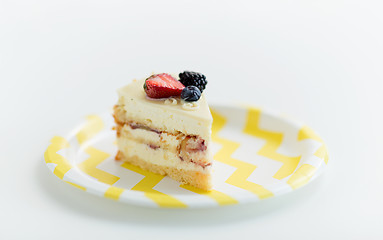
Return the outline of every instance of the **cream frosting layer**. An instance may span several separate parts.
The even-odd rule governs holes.
[[[132,83],[118,90],[119,98],[118,105],[126,111],[126,118],[146,125],[149,127],[163,131],[171,132],[181,132],[187,135],[197,135],[209,142],[211,133],[212,117],[207,103],[203,94],[198,102],[199,108],[193,111],[184,110],[182,101],[177,101],[177,104],[166,104],[164,99],[148,99],[143,88],[144,80],[134,80]]]

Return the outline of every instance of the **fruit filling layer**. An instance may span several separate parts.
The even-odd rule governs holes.
[[[204,169],[212,164],[209,160],[206,142],[205,140],[197,136],[187,135],[179,132],[175,133],[170,133],[150,128],[140,123],[132,122],[121,123],[116,120],[117,126],[118,145],[125,146],[130,146],[130,149],[127,148],[125,154],[132,155],[136,150],[132,148],[138,148],[137,144],[140,144],[139,149],[152,153],[147,153],[149,158],[159,157],[169,163],[174,162],[181,162],[196,165]]]

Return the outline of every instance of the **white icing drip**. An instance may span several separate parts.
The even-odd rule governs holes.
[[[177,105],[178,103],[177,99],[173,98],[169,98],[167,99],[163,102],[167,105]]]
[[[196,102],[183,102],[182,107],[184,110],[193,111],[198,109],[199,107],[200,106],[198,101],[194,101]]]

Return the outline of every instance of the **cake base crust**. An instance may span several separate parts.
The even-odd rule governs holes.
[[[131,164],[139,167],[145,170],[161,175],[168,176],[173,179],[183,184],[187,184],[201,189],[207,191],[211,190],[212,186],[211,179],[211,174],[205,174],[201,172],[188,170],[178,169],[174,167],[161,166],[147,162],[145,160],[138,157],[137,156],[127,157],[120,151],[116,154],[116,160],[120,160]]]

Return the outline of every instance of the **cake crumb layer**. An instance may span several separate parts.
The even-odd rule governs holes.
[[[212,186],[211,174],[205,174],[199,171],[195,171],[189,170],[178,169],[175,167],[161,166],[154,164],[148,162],[136,156],[126,157],[120,150],[116,156],[116,160],[120,160],[131,164],[139,167],[145,170],[158,174],[165,176],[168,176],[177,181],[183,184],[187,184],[201,189],[207,191],[211,190]]]

